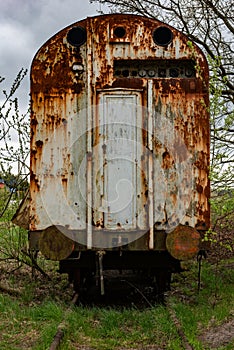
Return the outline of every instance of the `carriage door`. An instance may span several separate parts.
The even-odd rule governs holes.
[[[98,99],[97,113],[94,130],[93,151],[94,156],[93,161],[93,204],[94,225],[109,230],[127,230],[146,229],[147,225],[146,205],[147,181],[147,170],[144,165],[148,163],[144,159],[143,130],[143,110],[141,100],[141,93],[137,91],[126,91],[119,90],[108,92],[101,92]]]

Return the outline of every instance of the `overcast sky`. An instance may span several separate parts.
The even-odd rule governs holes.
[[[29,70],[33,57],[41,45],[50,37],[68,25],[81,19],[98,14],[96,10],[100,10],[100,5],[96,4],[90,4],[88,0],[0,0],[0,76],[5,77],[5,82],[0,84],[0,91],[8,88],[22,67]],[[21,109],[26,108],[29,92],[29,73],[18,93],[20,101]],[[104,10],[103,6],[101,9]]]

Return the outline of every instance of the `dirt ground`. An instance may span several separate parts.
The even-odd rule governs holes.
[[[210,349],[216,349],[222,346],[226,346],[231,343],[234,339],[234,319],[232,319],[220,325],[215,327],[211,327],[203,334],[199,338],[199,339],[204,345]]]

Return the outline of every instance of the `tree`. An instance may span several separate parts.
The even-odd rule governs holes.
[[[21,83],[27,74],[27,70],[21,69],[11,87],[9,92],[3,89],[3,101],[0,105],[0,157],[1,161],[0,166],[0,171],[2,175],[11,173],[13,169],[19,175],[23,175],[27,176],[29,169],[27,162],[27,160],[29,153],[29,125],[28,110],[25,114],[21,114],[19,110],[19,102],[15,92],[19,89]],[[1,77],[0,78],[0,84],[6,79]]]
[[[13,225],[11,220],[18,206],[28,187],[28,178],[29,168],[27,162],[29,151],[29,121],[28,112],[21,114],[19,110],[19,102],[16,95],[23,79],[26,77],[27,70],[21,69],[8,92],[4,90],[0,105],[0,177],[2,185],[0,189],[0,262],[5,260],[10,261],[12,260],[31,264],[30,258],[21,250],[27,245],[27,231]],[[0,83],[4,82],[4,78],[0,78]]]
[[[0,106],[0,160],[1,158],[0,167],[0,177],[4,182],[9,191],[5,191],[1,193],[0,219],[3,217],[7,210],[14,193],[19,193],[19,191],[26,190],[27,186],[27,179],[29,171],[27,160],[29,153],[29,122],[28,113],[21,115],[19,111],[19,104],[18,99],[16,96],[16,92],[19,88],[21,83],[27,74],[27,70],[21,69],[18,74],[11,87],[9,92],[3,89],[3,95],[4,97]],[[0,78],[0,84],[6,79],[1,77]],[[13,171],[18,174],[16,176]],[[17,197],[20,199],[21,195]]]
[[[109,5],[111,11],[118,11],[122,13],[133,13],[157,19],[169,24],[185,33],[191,41],[199,45],[207,55],[210,66],[211,84],[210,82],[211,102],[210,106],[211,118],[211,165],[212,183],[214,188],[219,191],[225,187],[234,188],[234,179],[233,175],[234,171],[234,114],[233,110],[234,96],[234,74],[233,70],[234,62],[234,5],[232,1],[226,0],[196,0],[192,1],[184,0],[90,0],[93,2]]]

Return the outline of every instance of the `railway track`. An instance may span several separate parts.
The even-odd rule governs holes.
[[[53,341],[50,346],[49,350],[56,350],[58,349],[64,335],[64,331],[66,327],[66,319],[68,315],[71,311],[74,306],[77,302],[79,297],[78,293],[75,293],[73,297],[69,306],[64,314],[64,316],[62,321],[59,325],[57,329],[57,331],[54,337]]]
[[[105,296],[101,296],[100,290],[98,294],[98,287],[91,285],[80,294],[75,293],[66,311],[65,311],[63,319],[59,325],[58,325],[56,333],[50,346],[49,350],[58,350],[63,338],[67,325],[67,318],[69,314],[76,305],[91,305],[101,307],[124,308],[133,306],[142,309],[150,308],[159,303],[163,304],[168,311],[171,320],[175,327],[181,342],[181,349],[188,350],[194,350],[192,346],[189,342],[184,332],[180,322],[169,299],[161,295],[156,295],[152,283],[151,285],[147,284],[147,279],[141,277],[137,284],[136,278],[132,278],[127,274],[123,274],[121,280],[114,274],[109,280],[107,279],[105,290]],[[154,350],[160,350],[156,344]],[[94,350],[90,348],[85,347],[86,350]],[[125,350],[124,348],[120,350]]]

